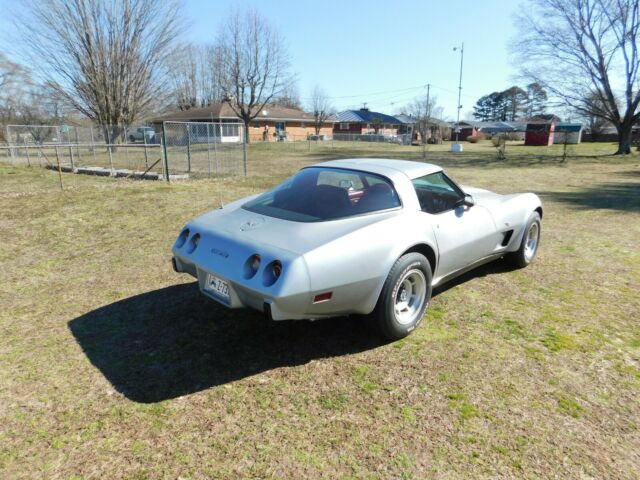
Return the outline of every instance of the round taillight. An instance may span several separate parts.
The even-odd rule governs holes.
[[[183,229],[183,230],[179,235],[176,241],[176,248],[180,248],[184,245],[187,240],[189,236],[189,229]]]
[[[196,233],[191,238],[188,243],[187,250],[188,253],[193,253],[196,249],[198,246],[200,239],[200,234]]]
[[[282,266],[280,262],[278,261],[276,261],[272,263],[272,270],[273,274],[276,279],[277,280],[280,276],[282,272]]]
[[[264,269],[263,276],[263,282],[265,286],[270,286],[274,284],[282,274],[282,265],[280,261],[276,260],[267,265],[268,266]]]
[[[261,258],[259,254],[254,254],[249,257],[245,263],[244,268],[244,278],[249,279],[255,276],[260,267]]]

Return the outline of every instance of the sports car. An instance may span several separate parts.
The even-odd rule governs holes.
[[[525,267],[533,261],[539,246],[543,211],[540,199],[533,193],[502,195],[482,189],[458,185],[438,166],[426,163],[388,159],[357,158],[332,161],[306,167],[270,191],[239,200],[205,214],[188,223],[179,234],[172,249],[174,270],[194,275],[203,294],[230,308],[250,307],[263,312],[271,320],[306,319],[352,315],[368,315],[376,321],[383,335],[390,339],[398,339],[407,335],[420,324],[431,299],[432,288],[484,263],[504,257],[518,267]]]

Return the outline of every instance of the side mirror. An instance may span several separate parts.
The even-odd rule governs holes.
[[[469,207],[469,208],[475,205],[475,202],[471,194],[465,194],[464,197],[461,202],[465,207]]]

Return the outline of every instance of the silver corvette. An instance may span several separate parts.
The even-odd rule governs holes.
[[[271,191],[240,200],[205,214],[184,226],[173,247],[173,267],[178,272],[186,272],[197,278],[202,293],[230,308],[250,307],[263,312],[272,320],[309,319],[365,313],[374,317],[384,335],[392,340],[404,337],[419,325],[429,304],[432,288],[483,263],[505,256],[519,268],[533,262],[540,240],[542,209],[541,200],[533,193],[502,195],[485,190],[458,185],[436,165],[400,160],[359,158],[327,162],[304,168]]]

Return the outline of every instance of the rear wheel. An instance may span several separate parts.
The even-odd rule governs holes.
[[[430,301],[432,289],[431,284],[432,277],[431,270],[428,260],[422,255],[418,253],[409,253],[399,258],[390,271],[384,285],[373,315],[382,334],[389,340],[395,340],[406,337],[420,324]]]
[[[523,268],[529,265],[534,259],[536,255],[540,241],[541,227],[540,214],[535,210],[531,215],[526,225],[524,234],[519,249],[508,256],[508,260],[515,266],[519,268]]]

